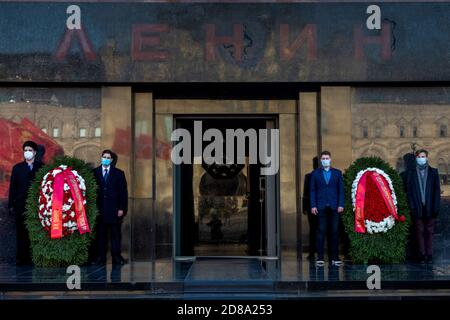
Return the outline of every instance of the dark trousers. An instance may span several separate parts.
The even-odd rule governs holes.
[[[418,248],[420,256],[427,256],[425,255],[431,256],[433,250],[432,245],[432,241],[434,229],[434,218],[415,218],[415,231],[417,243]]]
[[[324,253],[325,237],[329,238],[328,239],[329,249],[329,254],[332,260],[338,260],[339,250],[339,215],[336,210],[328,207],[318,211],[317,218],[317,254],[318,260],[324,260]]]
[[[16,216],[16,234],[17,248],[16,263],[19,265],[28,265],[32,263],[31,254],[31,246],[28,231],[25,224],[25,219],[22,212],[18,212]]]
[[[110,233],[111,249],[111,255],[113,260],[121,259],[121,223],[109,223],[99,222],[97,229],[97,234],[98,248],[99,258],[106,260],[107,246],[108,233]]]
[[[309,212],[307,215],[308,219],[309,229],[309,255],[313,256],[315,254],[316,250],[317,242],[316,244],[317,234],[317,216]]]

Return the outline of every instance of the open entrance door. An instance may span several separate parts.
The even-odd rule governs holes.
[[[251,148],[248,139],[245,144],[245,164],[216,164],[207,164],[203,159],[201,163],[195,164],[193,158],[195,153],[192,146],[192,162],[175,165],[174,189],[175,193],[175,257],[204,257],[208,256],[233,257],[274,257],[278,256],[277,247],[278,232],[277,221],[277,174],[271,175],[263,175],[260,170],[264,165],[258,160],[256,164],[249,157]],[[242,129],[245,133],[249,129],[253,129],[257,133],[262,129],[272,129],[276,127],[276,119],[256,118],[177,117],[175,121],[176,128],[184,128],[194,137],[195,121],[201,121],[202,132],[211,129],[219,130],[225,138],[227,129]],[[262,147],[259,139],[267,139],[270,149],[270,136],[258,137],[258,148]],[[203,150],[211,141],[202,142]],[[225,139],[223,145],[226,151]]]

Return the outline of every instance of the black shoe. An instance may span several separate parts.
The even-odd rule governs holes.
[[[428,255],[426,258],[426,263],[429,264],[433,264],[433,260],[432,255]]]
[[[93,262],[93,265],[102,266],[100,265],[105,265],[106,263],[106,259],[104,258],[99,258]]]
[[[114,258],[112,262],[115,265],[125,265],[127,262],[127,260],[122,257],[118,257],[120,258]]]

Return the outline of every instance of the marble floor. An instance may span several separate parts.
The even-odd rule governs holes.
[[[0,262],[0,300],[17,299],[40,299],[44,298],[61,299],[80,297],[84,299],[98,298],[139,299],[304,299],[347,299],[362,298],[366,299],[389,298],[395,299],[450,298],[450,260],[445,246],[440,248],[432,265],[423,265],[412,263],[389,265],[380,265],[381,277],[381,290],[368,290],[367,285],[368,274],[367,265],[346,264],[340,267],[325,266],[319,269],[304,256],[299,260],[295,252],[284,251],[280,260],[268,260],[252,258],[198,258],[191,260],[158,259],[153,261],[133,261],[123,266],[108,265],[102,266],[81,266],[81,282],[82,290],[76,292],[68,290],[66,282],[69,276],[64,268],[45,268],[17,266],[12,263]]]
[[[256,280],[279,281],[301,281],[315,282],[319,281],[336,282],[366,281],[368,276],[367,265],[359,265],[347,263],[340,267],[333,267],[326,264],[322,268],[317,267],[304,256],[301,260],[294,255],[287,254],[279,260],[268,260],[252,258],[198,258],[191,260],[179,261],[168,258],[151,261],[134,261],[122,266],[113,265],[109,263],[104,266],[81,266],[81,273],[82,281],[88,283],[135,283],[197,281],[249,281]],[[432,265],[423,265],[416,263],[411,263],[388,265],[380,265],[382,281],[450,281],[450,259],[436,259]],[[17,266],[12,263],[0,263],[0,290],[3,284],[38,283],[65,283],[68,275],[65,268],[42,268],[30,266]]]

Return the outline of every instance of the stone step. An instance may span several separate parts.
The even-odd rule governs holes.
[[[226,293],[235,292],[242,293],[246,292],[273,293],[275,286],[275,282],[270,280],[223,280],[219,281],[203,280],[185,280],[184,283],[184,293],[201,293],[212,292],[210,293],[218,292],[228,292]]]

